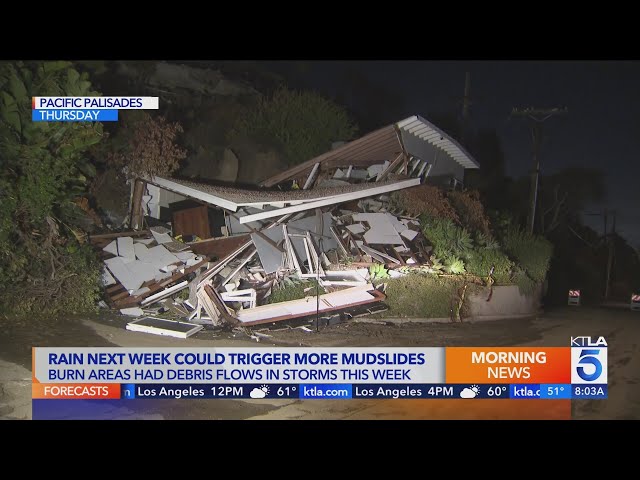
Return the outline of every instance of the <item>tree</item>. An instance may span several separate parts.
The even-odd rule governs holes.
[[[268,97],[261,97],[254,106],[246,108],[230,131],[228,138],[231,143],[248,139],[277,148],[283,155],[288,165],[294,165],[310,159],[330,149],[332,142],[340,140],[351,140],[357,131],[344,108],[313,92],[289,90],[281,87]]]
[[[26,313],[30,311],[55,312],[62,309],[79,310],[94,307],[98,289],[99,270],[90,249],[80,243],[82,235],[78,228],[79,222],[84,215],[79,200],[86,189],[87,179],[96,173],[91,161],[90,148],[103,138],[102,123],[62,122],[49,123],[32,121],[31,98],[35,96],[93,96],[99,94],[93,90],[86,74],[81,74],[68,62],[57,61],[53,62],[0,62],[0,157],[2,164],[0,171],[0,298],[0,305]]]
[[[177,122],[173,123],[169,122],[162,116],[153,117],[145,112],[136,112],[126,118],[108,146],[107,163],[119,168],[126,167],[127,174],[131,179],[142,176],[169,175],[179,169],[180,163],[187,155],[187,151],[181,148],[176,142],[177,135],[183,132],[182,126]]]
[[[541,234],[547,234],[569,219],[576,219],[581,211],[588,203],[601,201],[605,195],[604,176],[603,172],[597,169],[575,167],[565,169],[555,174],[543,177],[540,182],[540,202],[538,210],[538,229]]]

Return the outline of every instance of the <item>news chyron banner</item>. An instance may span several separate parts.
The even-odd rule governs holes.
[[[96,96],[92,97],[32,97],[32,122],[105,122],[118,121],[118,110],[157,110],[159,106],[159,97],[109,97]]]
[[[179,401],[201,399],[256,400],[263,399],[328,400],[457,400],[539,400],[607,399],[607,343],[603,337],[572,337],[570,347],[482,347],[338,348],[59,348],[33,347],[33,370],[32,403],[34,419],[71,418],[117,418],[117,411],[160,401]]]

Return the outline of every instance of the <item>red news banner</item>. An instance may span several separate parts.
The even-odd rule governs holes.
[[[446,383],[457,383],[552,384],[571,384],[571,348],[564,347],[446,347]]]

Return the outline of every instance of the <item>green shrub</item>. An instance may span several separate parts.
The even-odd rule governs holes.
[[[464,261],[454,256],[450,256],[445,258],[444,271],[450,274],[460,274],[465,273],[465,266]]]
[[[12,316],[23,317],[30,315],[58,317],[57,316],[96,312],[96,305],[100,297],[101,273],[99,262],[91,247],[69,242],[65,248],[56,248],[56,270],[52,279],[49,264],[51,260],[49,251],[42,251],[41,254],[32,259],[30,269],[27,278],[18,284],[12,285],[0,293],[0,305],[4,305],[4,311]]]
[[[288,282],[286,281],[274,287],[271,294],[267,299],[267,303],[271,304],[276,303],[300,299],[302,299],[308,296],[315,296],[317,291],[316,289],[317,283],[315,280],[309,280],[295,281],[287,278]],[[322,294],[326,293],[323,287],[319,287],[319,293]],[[312,287],[309,291],[305,292],[305,289],[309,288]]]
[[[506,284],[511,283],[511,279],[513,271],[514,264],[504,253],[497,249],[479,248],[470,253],[467,260],[466,267],[467,272],[482,277],[487,277],[493,265],[495,268],[492,276],[498,284]]]
[[[484,207],[479,198],[478,191],[452,191],[447,194],[447,198],[455,210],[463,226],[471,231],[479,232],[485,235],[490,235],[489,219],[485,212]]]
[[[262,97],[253,107],[245,109],[240,115],[228,135],[228,140],[232,143],[246,138],[278,148],[289,165],[299,164],[329,150],[333,141],[342,140],[351,140],[357,132],[357,127],[350,119],[346,110],[333,102],[313,92],[299,92],[280,87],[271,97]]]
[[[418,216],[425,215],[431,217],[445,219],[449,219],[459,224],[459,219],[455,210],[445,196],[443,190],[435,186],[423,184],[418,186],[393,192],[391,195],[391,209],[403,211],[412,216]]]
[[[445,259],[448,257],[459,257],[466,258],[473,247],[473,242],[469,233],[466,229],[458,226],[451,220],[423,215],[420,217],[423,233],[427,239],[434,247],[436,256]]]
[[[387,296],[385,302],[390,309],[380,315],[390,317],[429,318],[435,318],[450,317],[452,305],[457,301],[458,290],[462,284],[461,280],[430,275],[423,275],[409,274],[403,277],[386,280],[387,287],[385,292]]]
[[[513,281],[518,287],[520,292],[524,295],[528,295],[534,293],[539,284],[539,283],[532,279],[523,269],[518,267],[515,271],[513,277]]]
[[[523,268],[526,273],[534,282],[539,283],[543,282],[549,269],[551,257],[553,253],[553,246],[548,240],[543,237],[535,235],[531,235],[517,228],[511,227],[506,231],[502,241],[504,250],[517,264]]]

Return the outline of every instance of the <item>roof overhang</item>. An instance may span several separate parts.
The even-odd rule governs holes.
[[[408,118],[396,123],[398,128],[416,136],[425,141],[441,149],[464,168],[479,168],[479,165],[467,151],[458,142],[443,131],[428,121],[417,115]]]
[[[345,189],[318,189],[307,191],[296,190],[288,192],[262,191],[234,189],[227,187],[217,187],[192,181],[155,176],[144,179],[149,183],[190,198],[234,212],[243,207],[249,206],[261,209],[268,207],[272,209],[254,214],[240,217],[240,223],[244,223],[282,215],[374,196],[415,186],[420,184],[420,178],[414,178],[402,180],[376,183],[368,183],[349,186]]]
[[[447,156],[465,168],[479,168],[478,164],[468,152],[456,141],[443,131],[420,116],[415,115],[375,131],[273,176],[263,181],[260,185],[269,187],[309,174],[317,163],[323,171],[334,168],[363,167],[383,163],[387,161],[391,162],[400,154],[412,155],[412,151],[406,152],[402,139],[402,132],[415,135],[422,141],[439,149]]]

